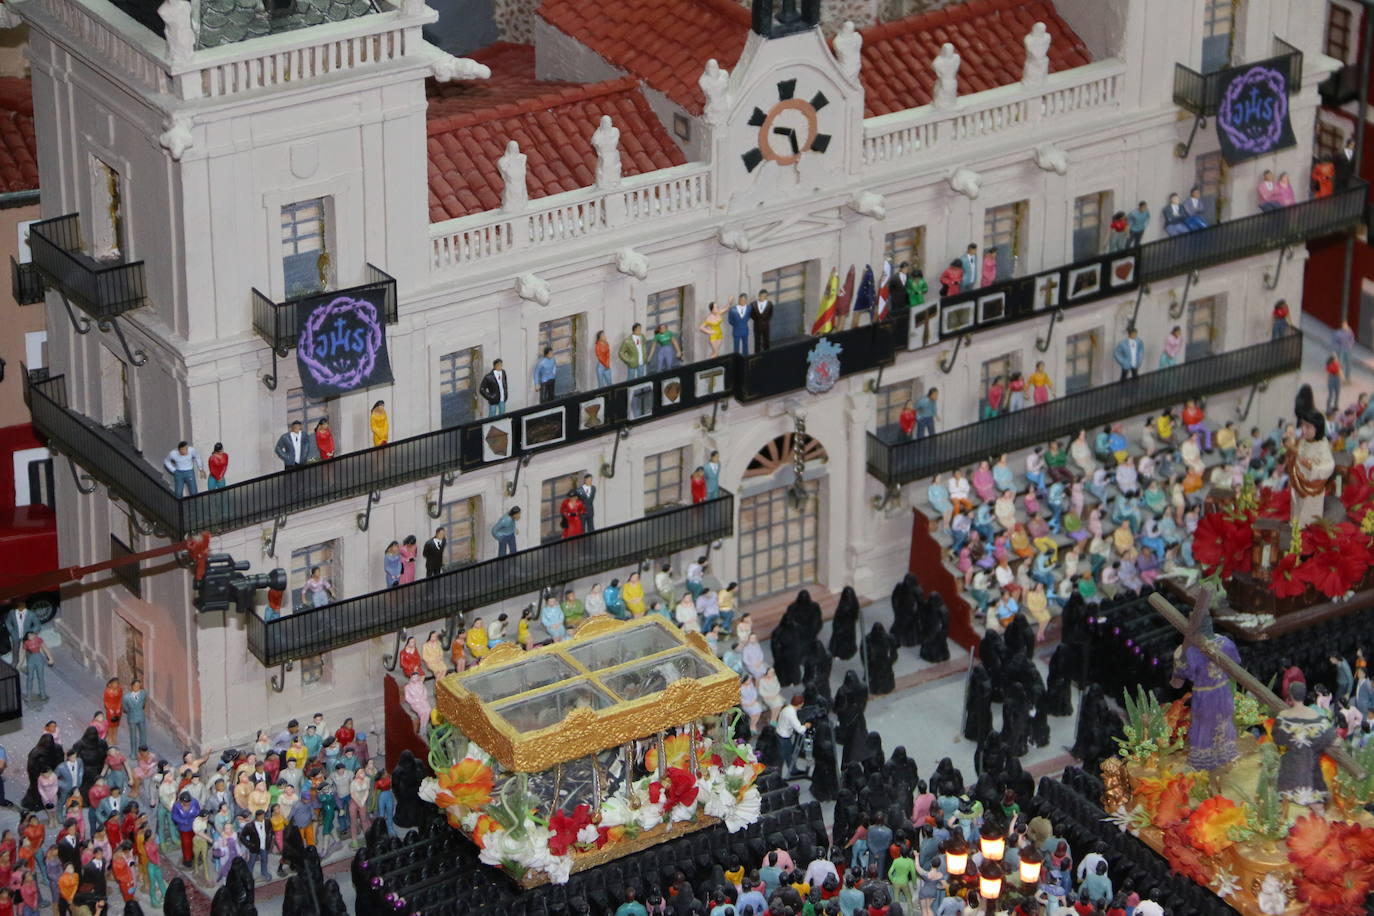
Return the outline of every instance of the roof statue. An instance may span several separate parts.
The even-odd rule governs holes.
[[[1052,38],[1044,22],[1036,22],[1023,40],[1026,53],[1022,79],[1023,84],[1030,86],[1043,83],[1048,77],[1050,65],[1048,54]]]
[[[528,191],[526,181],[527,156],[520,152],[518,141],[510,140],[507,144],[506,151],[498,161],[498,167],[503,183],[502,209],[506,212],[515,213],[525,210],[528,204]]]
[[[191,3],[186,0],[165,0],[158,8],[158,13],[165,25],[165,33],[169,57],[173,64],[181,64],[189,61],[195,49],[196,35],[192,20],[193,11]]]
[[[596,176],[596,186],[603,189],[616,187],[620,184],[622,173],[621,156],[619,148],[620,130],[614,127],[610,115],[602,115],[599,125],[592,135],[592,144],[597,153]]]
[[[707,123],[713,126],[722,126],[728,117],[731,105],[728,91],[729,71],[720,67],[716,59],[712,58],[708,60],[698,82],[705,98],[703,116]]]
[[[936,81],[932,103],[938,109],[952,108],[957,104],[958,94],[958,72],[961,62],[961,56],[955,52],[953,44],[947,42],[942,45],[939,54],[931,63],[936,75]]]
[[[851,80],[857,80],[861,69],[861,51],[864,37],[856,30],[852,21],[846,21],[833,40],[833,47],[842,75]]]

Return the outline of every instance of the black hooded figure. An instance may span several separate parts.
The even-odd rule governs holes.
[[[1005,679],[1008,684],[1017,683],[1025,690],[1028,702],[1032,705],[1038,703],[1045,691],[1045,684],[1038,668],[1029,656],[1018,654],[1010,657],[1004,670]]]
[[[791,617],[797,625],[802,636],[802,645],[808,645],[819,636],[822,626],[822,612],[819,604],[812,600],[808,590],[803,589],[799,591],[796,598],[788,607],[784,613],[784,619]]]
[[[1031,721],[1033,712],[1030,699],[1026,690],[1020,683],[1012,682],[1007,685],[1002,710],[1002,735],[1009,755],[1017,757],[1023,756],[1029,752],[1029,744]]]
[[[1001,781],[1001,787],[1013,790],[1022,805],[1027,804],[1033,796],[1035,791],[1035,783],[1030,774],[1025,771],[1019,759],[1011,758],[1008,762]]]
[[[830,679],[833,661],[824,643],[818,639],[814,639],[805,655],[803,666],[803,684],[813,688],[828,701],[831,699]]]
[[[813,763],[811,793],[815,799],[822,802],[836,800],[839,790],[835,735],[828,716],[816,721],[813,725],[812,747]]]
[[[987,630],[980,643],[978,658],[988,673],[992,690],[991,698],[994,703],[1002,702],[1005,683],[1005,669],[1008,653],[1001,634],[993,630]]]
[[[888,800],[909,812],[912,806],[912,795],[919,781],[919,773],[917,765],[909,756],[904,746],[900,745],[894,749],[885,766],[883,776],[889,790],[896,797]]]
[[[1048,720],[1049,714],[1044,704],[1043,695],[1039,702],[1034,703],[1034,712],[1031,719],[1030,730],[1030,741],[1036,747],[1047,747],[1051,740],[1051,728]]]
[[[891,602],[893,613],[891,632],[901,645],[912,646],[917,645],[917,634],[918,624],[916,613],[915,577],[909,571],[894,587],[891,594]]]
[[[984,739],[975,750],[974,757],[975,772],[979,774],[989,773],[1000,775],[1004,770],[1011,755],[1001,733],[997,731],[991,731]]]
[[[991,681],[985,668],[980,664],[975,664],[970,671],[967,684],[964,710],[963,737],[978,744],[992,729]]]
[[[1077,725],[1075,743],[1071,753],[1083,763],[1083,769],[1096,775],[1102,760],[1116,751],[1112,736],[1121,734],[1121,721],[1108,705],[1105,694],[1100,685],[1093,684],[1082,694]]]
[[[853,657],[857,650],[857,632],[859,612],[859,602],[852,586],[845,586],[842,591],[831,624],[829,647],[830,654],[835,658],[847,660]]]
[[[835,693],[833,709],[838,723],[835,733],[836,744],[845,750],[844,763],[848,764],[853,759],[859,759],[850,755],[850,748],[856,736],[862,738],[867,732],[865,713],[869,692],[857,672],[851,669],[847,671],[841,686]]]
[[[780,767],[782,763],[778,738],[775,726],[769,723],[762,728],[755,746],[758,751],[760,762],[769,767]]]
[[[881,623],[875,623],[867,637],[866,645],[870,695],[879,696],[891,693],[895,688],[895,676],[893,667],[898,655],[897,641],[887,631]]]
[[[83,799],[103,770],[108,749],[107,743],[100,738],[94,726],[88,726],[82,736],[72,748],[84,766],[81,791]]]
[[[1049,716],[1069,716],[1073,714],[1071,656],[1074,650],[1062,643],[1055,650],[1049,661],[1045,695],[1041,702]]]
[[[965,786],[962,774],[953,764],[949,756],[940,760],[929,781],[929,790],[938,797],[943,796],[957,797],[963,795]]]
[[[785,614],[771,633],[770,642],[774,671],[782,687],[790,687],[802,683],[802,654],[809,641],[804,639],[802,629],[796,617]]]
[[[164,916],[191,916],[191,910],[189,900],[185,888],[184,879],[177,877],[170,881],[164,896],[163,909]]]
[[[926,601],[926,616],[930,626],[925,629],[920,641],[920,656],[922,660],[932,663],[946,662],[950,657],[948,644],[949,612],[940,593],[932,593]]]
[[[45,770],[54,770],[64,759],[63,750],[50,733],[44,732],[27,756],[26,767],[29,783],[28,789],[20,802],[24,811],[44,811],[44,805],[37,791],[36,780]]]
[[[395,803],[393,822],[398,828],[419,827],[424,819],[425,807],[419,797],[419,789],[424,777],[424,772],[419,762],[411,751],[403,750],[391,775],[392,791]]]
[[[1025,614],[1017,614],[1007,627],[1003,637],[1008,656],[1023,655],[1029,658],[1034,656],[1035,646],[1035,630]]]
[[[865,772],[871,776],[882,772],[885,762],[885,758],[881,734],[876,731],[868,731],[865,742],[865,751],[862,761]]]

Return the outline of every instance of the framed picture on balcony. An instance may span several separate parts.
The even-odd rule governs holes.
[[[1064,283],[1061,271],[1052,271],[1033,277],[1032,311],[1042,311],[1057,307],[1060,303],[1061,293]]]
[[[1103,265],[1099,262],[1071,269],[1068,274],[1067,301],[1071,302],[1091,297],[1097,295],[1102,287],[1101,274]]]
[[[550,409],[522,416],[522,443],[526,449],[553,445],[566,440],[566,411],[564,407],[555,407]]]
[[[965,301],[942,307],[940,332],[942,337],[946,337],[958,334],[972,327],[975,322],[977,304],[973,301]]]
[[[651,381],[629,387],[627,394],[628,408],[628,419],[636,420],[651,416],[653,412],[654,402],[654,386]]]
[[[1136,257],[1132,254],[1111,261],[1109,269],[1108,283],[1111,288],[1119,288],[1133,285],[1136,277]]]
[[[603,427],[606,421],[606,397],[600,396],[579,403],[578,418],[578,429],[584,431]]]
[[[725,390],[726,384],[726,371],[724,366],[714,366],[694,373],[694,385],[695,397],[699,399],[711,396]]]
[[[502,460],[512,456],[512,421],[508,418],[501,418],[483,425],[482,432],[482,440],[483,460],[488,462]]]
[[[1007,313],[1006,291],[1000,291],[978,298],[978,324],[984,324],[999,321],[1005,317]]]
[[[681,401],[683,392],[683,383],[681,378],[674,377],[665,379],[660,383],[660,407],[670,407],[678,405]]]

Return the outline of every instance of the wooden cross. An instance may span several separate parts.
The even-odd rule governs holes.
[[[1040,289],[1044,296],[1044,307],[1048,308],[1055,304],[1051,301],[1055,292],[1059,285],[1055,275],[1051,274],[1046,276],[1045,280]]]
[[[1195,646],[1239,685],[1259,700],[1277,715],[1287,710],[1289,705],[1243,667],[1224,654],[1216,645],[1203,637],[1203,627],[1208,618],[1212,597],[1212,590],[1204,585],[1200,590],[1191,615],[1186,619],[1160,592],[1150,595],[1148,601],[1157,612],[1184,635],[1183,649],[1190,645]],[[1357,780],[1365,778],[1365,772],[1343,748],[1334,744],[1323,752]]]

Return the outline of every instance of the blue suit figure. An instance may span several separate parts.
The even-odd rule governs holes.
[[[1113,357],[1121,370],[1120,379],[1135,378],[1143,361],[1143,346],[1137,337],[1137,330],[1132,326],[1128,331],[1128,336],[1117,344],[1113,353]]]
[[[741,295],[738,303],[729,310],[727,316],[732,332],[734,352],[740,355],[748,355],[748,346],[751,312],[746,296]]]

